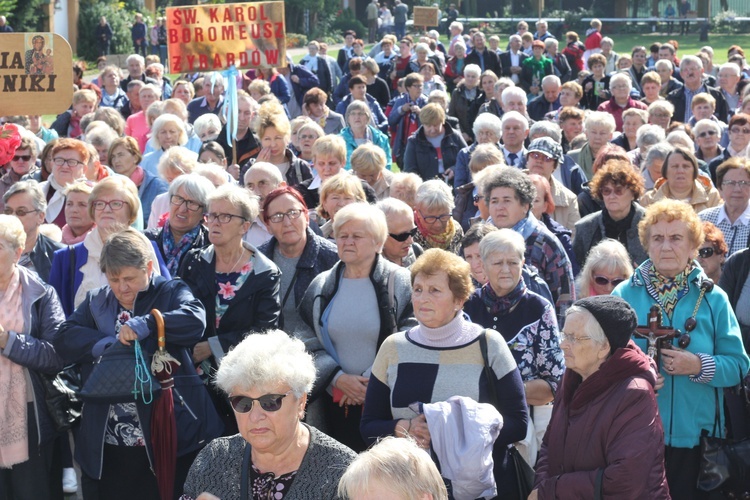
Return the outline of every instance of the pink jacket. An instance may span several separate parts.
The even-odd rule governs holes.
[[[140,111],[127,118],[125,130],[126,135],[131,136],[137,140],[140,149],[142,153],[145,151],[146,144],[148,140],[148,135],[150,131],[150,127],[148,126],[144,110]]]

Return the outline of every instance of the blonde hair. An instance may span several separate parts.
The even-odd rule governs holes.
[[[378,254],[380,253],[388,235],[388,229],[385,214],[375,206],[362,202],[350,204],[342,208],[336,213],[336,217],[333,223],[333,234],[337,238],[341,228],[346,224],[350,222],[362,222],[373,239],[376,245]]]
[[[77,104],[81,102],[88,102],[94,104],[96,103],[98,99],[96,94],[93,90],[87,89],[84,89],[73,92],[72,103],[73,105]]]
[[[315,141],[312,148],[312,155],[314,159],[320,156],[332,156],[339,160],[343,166],[346,162],[347,151],[345,142],[340,135],[324,135]]]
[[[141,203],[139,198],[138,189],[132,180],[124,176],[119,175],[107,177],[98,182],[93,188],[89,197],[88,212],[91,220],[96,220],[95,217],[94,203],[102,193],[117,193],[128,206],[130,211],[130,215],[128,225],[132,225],[135,221],[141,209]]]
[[[378,173],[384,170],[386,166],[386,155],[382,148],[380,148],[370,143],[366,143],[356,148],[352,154],[350,161],[351,167],[353,172],[365,175],[370,175]]]
[[[444,108],[439,104],[435,103],[431,103],[424,106],[421,110],[419,115],[421,123],[424,125],[440,125],[444,123],[446,115]]]
[[[586,257],[585,265],[579,275],[577,280],[580,292],[580,298],[584,298],[591,295],[594,272],[604,272],[611,275],[617,273],[628,277],[633,274],[633,268],[629,254],[625,246],[617,240],[607,238],[602,240],[590,249]]]
[[[319,189],[320,199],[320,204],[315,211],[325,219],[330,219],[330,214],[325,210],[324,206],[328,196],[334,193],[344,194],[352,197],[359,202],[366,202],[366,197],[362,185],[362,181],[348,172],[344,171],[331,177],[324,182]]]
[[[664,199],[647,207],[645,215],[639,223],[638,228],[640,242],[644,249],[648,251],[650,240],[650,229],[656,223],[663,220],[669,222],[676,220],[684,222],[687,226],[689,238],[696,249],[704,242],[705,237],[702,223],[692,206],[681,201],[670,199]]]
[[[16,250],[24,248],[26,241],[26,234],[23,226],[21,222],[17,217],[10,215],[0,214],[0,238],[12,246],[14,250]],[[10,264],[6,262],[6,266]]]

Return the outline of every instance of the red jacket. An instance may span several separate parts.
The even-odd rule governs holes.
[[[602,471],[602,498],[663,500],[670,498],[664,467],[664,434],[653,388],[656,382],[656,376],[647,358],[631,340],[627,347],[619,349],[593,374],[581,383],[581,377],[570,369],[566,371],[543,442],[537,467],[535,484],[539,499],[571,499],[594,498],[597,475]]]
[[[621,107],[617,105],[613,97],[607,101],[602,103],[598,106],[597,111],[602,111],[613,115],[616,125],[616,131],[621,132],[623,131],[623,120],[622,116],[625,110],[632,108],[647,110],[648,109],[647,105],[630,97],[625,107]]]
[[[585,40],[585,46],[587,50],[592,50],[601,48],[601,41],[603,37],[600,31],[596,30],[588,35]]]

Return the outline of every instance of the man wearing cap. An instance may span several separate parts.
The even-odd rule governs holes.
[[[561,106],[559,98],[561,89],[561,80],[555,75],[548,75],[542,79],[541,84],[542,94],[527,104],[527,110],[530,118],[535,121],[539,121],[544,120],[546,114],[552,111],[558,110]]]
[[[664,464],[664,432],[659,415],[655,393],[663,384],[663,379],[658,379],[650,361],[630,339],[638,323],[635,311],[625,300],[609,295],[600,295],[579,300],[569,309],[561,336],[560,346],[565,356],[566,370],[555,400],[555,409],[542,445],[536,468],[536,485],[528,499],[560,497],[560,491],[570,498],[599,498],[603,491],[616,492],[623,497],[667,500],[670,496]]]
[[[532,48],[533,56],[527,58],[522,62],[521,81],[521,86],[528,92],[534,95],[538,95],[541,90],[541,83],[545,76],[554,75],[553,61],[544,55],[545,47],[545,43],[540,40],[536,40],[532,42]]]
[[[502,75],[502,70],[498,54],[490,49],[486,45],[486,39],[484,33],[477,31],[473,36],[473,50],[465,57],[465,65],[474,64],[479,66],[483,73],[487,70],[491,70],[498,76]]]
[[[555,206],[553,219],[571,231],[575,237],[575,224],[580,218],[577,200],[577,196],[554,177],[553,173],[564,160],[562,146],[548,137],[542,137],[531,141],[526,158],[526,167],[530,173],[541,175],[549,182]]]

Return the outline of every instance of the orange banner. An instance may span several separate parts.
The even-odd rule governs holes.
[[[238,68],[277,67],[286,66],[284,1],[223,4],[166,8],[169,62],[170,73],[224,70],[233,64]]]

